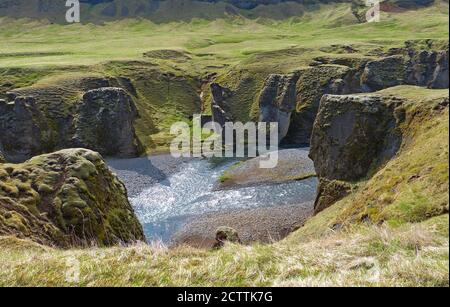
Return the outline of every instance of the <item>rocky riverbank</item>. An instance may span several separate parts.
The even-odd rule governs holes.
[[[217,229],[224,226],[229,227],[237,231],[242,244],[251,244],[256,242],[265,243],[272,243],[281,240],[294,231],[301,227],[308,218],[312,216],[313,212],[313,201],[299,204],[276,206],[243,210],[232,210],[207,214],[199,217],[194,221],[188,224],[173,237],[173,246],[182,245],[187,245],[199,248],[212,248],[216,242],[215,237]]]

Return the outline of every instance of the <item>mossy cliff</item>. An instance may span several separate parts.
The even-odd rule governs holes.
[[[395,87],[384,91],[369,95],[364,94],[347,96],[324,96],[315,125],[312,138],[311,157],[314,161],[320,181],[319,196],[316,202],[316,213],[332,206],[327,212],[333,216],[326,224],[343,225],[357,221],[376,223],[392,223],[419,222],[434,216],[448,213],[448,90],[430,90],[414,87]]]
[[[236,121],[263,120],[278,121],[282,130],[281,136],[284,143],[291,144],[308,145],[322,95],[333,94],[339,95],[357,93],[372,92],[398,85],[414,85],[440,89],[449,87],[448,72],[448,40],[417,40],[404,42],[403,46],[384,49],[380,46],[371,49],[366,46],[334,45],[320,48],[319,51],[292,48],[278,51],[278,56],[285,61],[283,65],[274,60],[266,65],[265,61],[271,57],[271,53],[263,53],[252,56],[241,64],[214,78],[211,94],[207,91],[204,97],[206,111],[211,106],[213,115],[217,106],[217,100],[221,101],[220,112],[225,117]],[[222,89],[220,93],[227,95],[219,97],[214,92],[217,87]],[[295,59],[298,64],[292,64]]]
[[[127,91],[120,88],[108,87],[113,83],[125,82],[124,79],[109,80],[105,78],[90,76],[69,76],[59,78],[51,78],[27,88],[22,88],[7,92],[7,101],[0,100],[0,145],[6,158],[12,162],[22,162],[36,155],[52,152],[59,149],[74,147],[84,147],[98,151],[107,156],[136,156],[143,150],[135,133],[134,123],[138,115],[132,96]]]
[[[0,164],[0,235],[14,235],[21,238],[27,238],[39,243],[61,247],[86,246],[94,245],[105,246],[123,243],[131,243],[145,240],[142,228],[127,198],[127,192],[124,186],[115,175],[111,173],[99,154],[85,149],[70,149],[35,157],[21,164]]]

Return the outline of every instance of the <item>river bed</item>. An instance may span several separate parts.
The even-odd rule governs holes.
[[[235,189],[216,190],[216,185],[223,172],[237,161],[230,160],[220,163],[212,163],[207,159],[175,159],[167,155],[143,158],[116,160],[108,160],[109,166],[125,184],[129,192],[129,197],[139,219],[143,225],[147,240],[153,241],[157,240],[167,244],[171,243],[174,236],[189,224],[199,221],[202,217],[216,214],[221,215],[231,212],[236,215],[236,210],[254,210],[258,208],[284,207],[288,211],[284,215],[289,215],[288,209],[297,204],[303,204],[305,212],[311,211],[312,203],[315,197],[317,182],[316,178],[277,184],[267,184]]]

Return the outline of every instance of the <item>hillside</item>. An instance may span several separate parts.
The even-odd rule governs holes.
[[[189,21],[193,19],[203,19],[212,20],[226,17],[265,18],[281,20],[292,17],[300,16],[308,12],[316,10],[322,5],[331,4],[352,4],[356,13],[358,7],[365,7],[364,1],[357,0],[243,0],[126,0],[81,0],[81,23],[100,23],[105,21],[118,20],[130,18],[145,18],[158,23],[177,21]],[[16,1],[3,0],[0,4],[0,16],[5,16],[19,18],[27,18],[46,19],[52,22],[65,23],[65,15],[66,9],[63,2],[56,0],[41,1],[37,0],[22,0]],[[424,7],[432,4],[435,0],[387,0],[384,8],[404,10]]]

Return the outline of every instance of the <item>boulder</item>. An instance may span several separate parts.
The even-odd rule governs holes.
[[[145,240],[142,228],[127,198],[127,192],[124,186],[110,170],[98,153],[83,149],[70,149],[35,157],[21,164],[0,164],[0,235],[14,235],[21,238],[29,238],[39,243],[66,248],[76,246],[82,247],[91,245],[104,246],[129,243]]]
[[[291,120],[291,114],[296,108],[296,84],[299,78],[298,74],[287,75],[271,74],[266,80],[259,99],[259,110],[260,114],[259,119],[260,122],[277,122],[279,125],[279,140],[282,140],[287,134]]]
[[[75,135],[73,139],[74,145],[78,147],[88,148],[107,156],[126,157],[136,157],[139,153],[139,143],[136,136],[134,126],[134,122],[138,115],[137,110],[131,98],[126,91],[120,88],[114,88],[108,87],[88,91],[85,93],[78,109],[78,117],[75,122]]]
[[[226,242],[237,243],[241,244],[241,241],[237,232],[235,229],[228,227],[222,226],[217,229],[216,234],[216,242],[214,246],[214,248],[219,248],[223,247]]]

